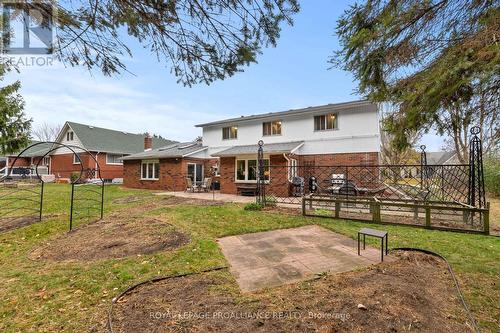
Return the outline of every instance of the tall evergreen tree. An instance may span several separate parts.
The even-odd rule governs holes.
[[[422,129],[430,129],[435,121],[452,108],[467,107],[486,89],[498,98],[500,91],[500,10],[498,1],[490,0],[475,1],[467,0],[369,0],[356,4],[346,11],[338,21],[337,32],[340,38],[341,49],[335,52],[331,60],[334,65],[351,72],[359,82],[359,92],[375,102],[389,102],[397,106],[397,112],[386,118],[385,128],[393,134],[395,145],[401,148],[408,146],[410,134]],[[497,107],[498,103],[493,102],[487,105]]]
[[[24,101],[19,93],[20,85],[20,81],[15,81],[17,82],[0,87],[0,154],[14,153],[27,145],[29,141],[29,137],[31,126],[31,119],[27,119],[24,110]],[[0,80],[3,79],[5,72],[5,68],[0,65]]]

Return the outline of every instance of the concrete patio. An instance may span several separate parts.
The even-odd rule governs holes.
[[[230,264],[230,270],[235,277],[242,291],[253,291],[268,287],[273,287],[302,280],[322,272],[340,273],[379,263],[381,253],[380,249],[369,247],[361,251],[361,256],[357,256],[357,241],[315,225],[303,227],[225,237],[217,240],[223,253]],[[395,260],[389,255],[383,259],[389,261]]]
[[[205,200],[213,200],[225,202],[246,203],[255,202],[255,197],[248,196],[244,196],[229,194],[223,194],[218,191],[212,192],[195,192],[173,191],[168,192],[162,192],[154,193],[155,195],[166,196],[173,196],[187,198]]]

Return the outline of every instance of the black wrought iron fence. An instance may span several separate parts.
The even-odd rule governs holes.
[[[347,199],[352,198],[369,198],[376,197],[382,199],[402,199],[408,201],[435,201],[468,204],[469,165],[455,164],[457,165],[430,165],[422,167],[418,165],[370,165],[332,166],[300,165],[296,166],[276,165],[269,166],[269,180],[261,184],[265,188],[266,198],[271,197],[279,203],[300,204],[303,196],[314,195],[328,195]]]
[[[71,153],[79,160],[76,169],[60,171],[63,175],[68,175],[71,187],[70,230],[73,226],[73,222],[78,219],[103,219],[104,182],[101,177],[99,164],[95,156],[85,149],[81,147],[54,142],[37,142],[24,149],[13,160],[5,175],[0,176],[0,232],[35,221],[42,221],[44,201],[44,191],[47,185],[44,176],[48,170],[40,165],[45,157],[60,149],[64,149]],[[31,156],[27,153],[35,148],[38,151],[42,152],[43,156],[37,156],[37,163],[29,166],[18,166],[16,162]],[[85,168],[79,154],[86,154],[97,168]]]
[[[259,168],[258,191],[258,201],[265,205],[269,202],[296,205],[301,205],[304,215],[324,216],[390,223],[400,223],[423,226],[433,228],[489,232],[489,206],[486,202],[485,198],[481,151],[481,143],[477,135],[479,131],[474,127],[472,134],[469,164],[442,164],[428,165],[425,146],[422,147],[421,164],[382,165],[316,165],[311,163],[302,165],[273,165]],[[258,156],[261,160],[265,149],[264,142],[259,142]]]
[[[104,186],[99,179],[96,183],[91,183],[71,184],[72,188],[71,198],[70,219],[70,229],[72,229],[75,223],[82,220],[91,221],[101,219],[103,218],[103,208]]]

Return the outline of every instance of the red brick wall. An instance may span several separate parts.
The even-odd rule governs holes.
[[[168,159],[160,159],[160,172],[158,180],[141,180],[140,170],[141,166],[141,160],[131,161],[125,161],[124,166],[124,186],[132,188],[139,188],[156,190],[175,191],[182,191],[186,190],[187,164],[190,163],[202,163],[204,166],[204,171],[205,177],[211,177],[210,170],[210,166],[218,162],[216,159],[210,160],[182,158],[172,158]]]
[[[235,182],[235,157],[220,157],[220,177],[221,193],[236,194],[237,190]]]
[[[72,173],[76,173],[80,174],[82,167],[85,169],[90,167],[89,160],[90,157],[86,153],[82,153],[81,158],[82,164],[73,164],[73,154],[51,155],[51,173],[55,175],[58,178],[70,178]],[[93,164],[92,168],[96,167]]]
[[[97,158],[101,172],[101,177],[104,179],[123,178],[123,169],[124,171],[123,165],[120,165],[106,164],[106,153],[98,153]],[[92,161],[88,161],[93,165],[95,165],[95,163],[92,159]],[[94,154],[93,152],[94,156],[96,156],[95,152]]]
[[[13,166],[17,167],[21,167],[30,166],[31,164],[31,158],[24,157],[20,157],[16,160],[14,166],[13,164],[15,159],[15,155],[14,157],[9,157],[9,167],[13,167]]]
[[[299,167],[298,171],[298,175],[305,178],[306,183],[311,175],[318,177],[320,182],[327,182],[331,176],[331,169],[321,168],[321,166],[369,165],[374,165],[378,164],[378,153],[371,152],[369,153],[349,153],[317,155],[299,155],[290,157],[297,159]],[[282,155],[270,155],[270,162],[271,166],[270,175],[270,181],[266,189],[271,194],[278,196],[287,196],[291,195],[292,188],[289,183],[288,178],[288,172],[286,160]],[[235,157],[223,157],[220,159],[221,187],[221,193],[237,194],[237,185],[235,182]],[[371,174],[370,170],[365,170],[361,168],[355,178],[367,180],[376,176]],[[317,166],[320,168],[302,167],[305,165]],[[308,175],[303,174],[305,169],[308,171]],[[339,173],[343,173],[342,168],[339,168]],[[357,181],[358,185],[365,185]]]
[[[73,154],[51,155],[51,173],[60,178],[70,178],[72,173],[80,173],[82,168],[87,169],[96,169],[96,164],[94,159],[87,153],[81,153],[82,165],[78,164],[73,164]],[[93,156],[97,156],[97,160],[101,171],[101,178],[106,179],[123,178],[123,165],[116,165],[106,164],[106,153],[100,153],[92,152]]]

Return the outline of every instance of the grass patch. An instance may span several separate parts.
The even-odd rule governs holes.
[[[401,226],[383,226],[358,222],[319,218],[308,218],[285,214],[244,210],[243,205],[233,204],[214,206],[175,205],[166,207],[164,197],[153,196],[150,192],[126,189],[114,185],[105,187],[105,214],[126,214],[132,210],[136,213],[143,208],[143,215],[157,218],[189,235],[191,242],[175,251],[129,257],[122,259],[100,260],[88,262],[54,262],[29,260],[28,256],[33,250],[57,237],[63,236],[68,231],[69,195],[70,185],[51,185],[46,188],[46,203],[44,213],[55,215],[43,222],[8,232],[0,235],[0,310],[0,332],[34,331],[39,332],[80,332],[103,326],[107,308],[114,296],[131,284],[156,276],[198,271],[227,264],[216,242],[216,238],[231,235],[316,224],[354,238],[361,227],[369,227],[387,230],[389,234],[389,247],[418,247],[438,252],[447,257],[456,272],[475,317],[484,331],[495,331],[499,324],[500,293],[498,285],[500,254],[500,238],[477,235],[435,231]],[[129,196],[144,197],[144,200],[115,200]],[[380,246],[375,239],[368,238],[367,243]],[[234,283],[221,288],[235,289]]]

